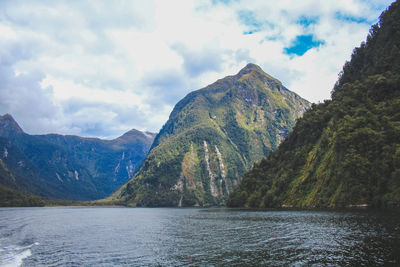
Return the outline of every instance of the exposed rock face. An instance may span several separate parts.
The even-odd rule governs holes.
[[[219,164],[221,175],[222,181],[225,185],[227,195],[229,195],[230,192],[228,184],[226,178],[225,167],[223,161],[222,156],[217,146],[218,145],[215,145],[215,149],[218,157]]]
[[[288,134],[295,122],[309,106],[308,102],[287,89],[277,80],[263,72],[260,67],[253,64],[249,64],[236,75],[226,77],[203,89],[195,91],[189,94],[177,104],[171,114],[169,119],[155,139],[151,151],[140,169],[130,181],[122,187],[107,200],[120,202],[130,205],[157,206],[198,206],[223,205],[231,191],[236,187],[245,171],[251,168],[253,164],[263,158],[281,142],[282,138]]]
[[[208,146],[206,141],[204,141],[204,146],[205,160],[209,177],[210,191],[212,196],[214,197],[218,197],[219,195],[218,188],[216,187],[215,180],[215,176],[212,172],[210,166],[209,159],[209,155]]]

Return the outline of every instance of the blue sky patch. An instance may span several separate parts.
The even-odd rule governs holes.
[[[254,12],[253,12],[249,10],[241,10],[237,13],[239,20],[239,22],[247,26],[248,28],[248,30],[243,33],[246,34],[252,34],[256,32],[258,32],[262,29],[263,23],[257,20],[255,16]]]
[[[372,24],[374,23],[374,21],[370,21],[366,18],[362,17],[358,17],[345,14],[344,14],[340,12],[336,12],[335,14],[335,18],[338,20],[342,21],[351,22],[359,23]]]
[[[317,24],[319,20],[319,17],[312,17],[302,16],[297,20],[297,24],[299,24],[307,28],[309,26],[315,24]]]
[[[256,32],[252,31],[244,31],[243,34],[246,35],[250,35]]]
[[[284,48],[284,53],[290,55],[296,55],[300,56],[304,55],[307,51],[314,47],[318,47],[321,45],[325,44],[325,42],[320,40],[316,40],[314,36],[315,35],[309,34],[311,35],[298,35],[292,43],[290,47],[288,47]]]
[[[230,2],[234,2],[231,0],[212,0],[212,4],[216,5],[217,4],[221,3],[226,5],[232,3]]]

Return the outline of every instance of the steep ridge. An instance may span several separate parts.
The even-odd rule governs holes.
[[[176,104],[168,120],[156,137],[149,154],[140,169],[131,180],[106,200],[132,205],[143,206],[197,206],[222,205],[240,181],[242,176],[251,166],[277,147],[290,131],[296,120],[309,106],[308,102],[286,88],[277,80],[263,72],[260,67],[253,64],[249,64],[236,75],[226,77],[202,89],[190,93]]]
[[[227,206],[274,207],[333,207],[356,206],[400,206],[400,23],[400,2],[396,0],[380,17],[379,23],[372,26],[366,42],[354,50],[350,62],[346,62],[332,93],[332,100],[313,106],[297,123],[293,131],[277,150],[246,174],[240,186],[232,193]]]
[[[16,179],[1,159],[0,160],[0,207],[28,206],[41,206],[45,203],[37,197],[27,194],[20,192],[16,183]]]
[[[155,134],[141,132],[136,130],[132,130],[113,140],[103,140],[96,138],[84,138],[76,136],[66,136],[54,134],[42,135],[30,135],[23,132],[10,114],[0,116],[0,158],[7,168],[15,178],[16,189],[45,198],[53,198],[71,200],[90,200],[102,198],[110,194],[117,188],[129,180],[145,158],[154,138]]]

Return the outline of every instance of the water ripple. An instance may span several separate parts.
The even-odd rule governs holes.
[[[400,243],[399,213],[390,211],[286,211],[272,210],[262,211],[219,209],[157,209],[135,208],[84,208],[42,208],[0,209],[0,265],[5,265],[11,262],[28,266],[138,266],[171,265],[175,266],[222,265],[236,266],[241,265],[294,266],[336,266],[351,265],[356,266],[399,265]]]

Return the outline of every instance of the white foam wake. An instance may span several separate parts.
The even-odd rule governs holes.
[[[23,262],[23,260],[32,255],[31,248],[31,247],[35,245],[39,245],[39,243],[35,243],[28,246],[19,246],[13,245],[2,248],[0,248],[0,266],[11,267],[17,266],[21,266]]]

